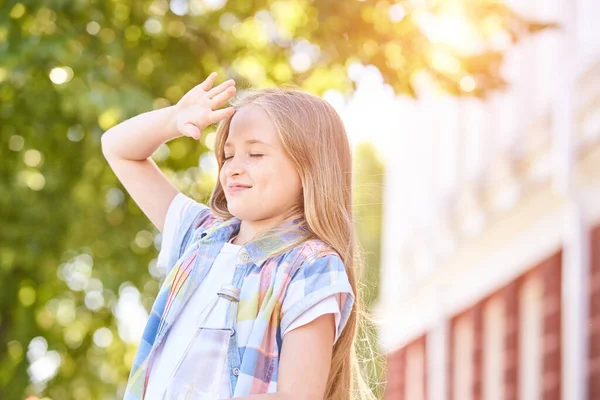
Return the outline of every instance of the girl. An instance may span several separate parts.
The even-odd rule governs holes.
[[[355,365],[354,345],[359,304],[355,268],[355,240],[352,217],[351,154],[343,124],[334,109],[319,97],[291,89],[254,90],[236,98],[231,107],[221,108],[237,93],[233,79],[214,87],[216,73],[184,95],[176,105],[138,115],[110,129],[102,137],[102,150],[113,171],[145,214],[163,235],[158,261],[168,273],[156,299],[135,358],[124,399],[202,398],[295,399],[345,399],[370,397]],[[220,174],[208,207],[182,194],[169,182],[149,156],[162,144],[181,135],[199,139],[203,128],[218,121],[215,150]],[[360,391],[351,388],[358,383]]]

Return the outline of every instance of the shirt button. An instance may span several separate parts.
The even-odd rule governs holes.
[[[239,372],[240,372],[239,368],[235,367],[237,368],[232,369],[234,370],[232,371],[235,376],[239,376]]]
[[[247,253],[243,253],[241,256],[242,260],[244,261],[248,261],[250,257],[249,256]]]

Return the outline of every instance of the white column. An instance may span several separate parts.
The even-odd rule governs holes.
[[[506,356],[505,352],[506,330],[506,322],[507,316],[504,298],[500,296],[493,296],[485,305],[483,311],[483,361],[482,387],[484,400],[501,400],[505,398],[505,374]]]
[[[518,359],[518,399],[541,400],[543,391],[542,383],[543,379],[543,359],[542,346],[544,337],[543,330],[544,319],[543,312],[543,284],[539,276],[526,279],[521,291],[519,302],[519,306]]]
[[[433,400],[446,400],[447,396],[447,385],[448,369],[450,365],[448,357],[449,351],[449,321],[443,306],[445,297],[444,295],[445,291],[442,286],[437,292],[437,314],[436,321],[431,330],[427,333],[426,340],[427,378],[427,389],[428,399]]]
[[[589,232],[582,209],[578,201],[570,198],[565,214],[564,245],[562,263],[562,353],[563,363],[562,368],[563,388],[562,399],[587,400],[587,381],[588,329],[589,297],[588,293],[589,271]]]
[[[587,400],[587,357],[588,351],[587,328],[588,306],[589,244],[589,234],[577,188],[574,182],[573,175],[575,161],[576,137],[574,114],[574,88],[576,68],[576,62],[578,58],[576,33],[577,25],[576,1],[562,0],[560,4],[561,9],[559,13],[563,18],[560,22],[564,33],[560,37],[557,83],[555,99],[553,135],[554,167],[554,185],[558,192],[566,198],[567,203],[565,208],[563,238],[562,279],[562,389],[562,398],[572,400]]]

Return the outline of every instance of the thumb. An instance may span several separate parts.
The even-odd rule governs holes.
[[[199,128],[193,124],[191,123],[186,123],[182,129],[182,133],[186,136],[192,137],[192,138],[196,139],[196,140],[200,138],[201,134],[201,132]]]

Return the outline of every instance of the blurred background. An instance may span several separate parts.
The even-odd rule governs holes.
[[[372,386],[379,398],[416,400],[539,399],[585,400],[600,399],[600,30],[600,3],[595,0],[170,0],[0,1],[0,399],[121,399],[139,339],[165,271],[155,265],[162,237],[119,184],[102,155],[99,136],[112,126],[139,113],[171,105],[214,70],[221,80],[235,78],[239,88],[293,84],[327,99],[343,117],[354,150],[355,220],[366,263],[361,281],[364,301],[376,325],[358,343]],[[205,203],[216,180],[213,127],[198,142],[183,137],[162,145],[152,157],[181,191]]]

